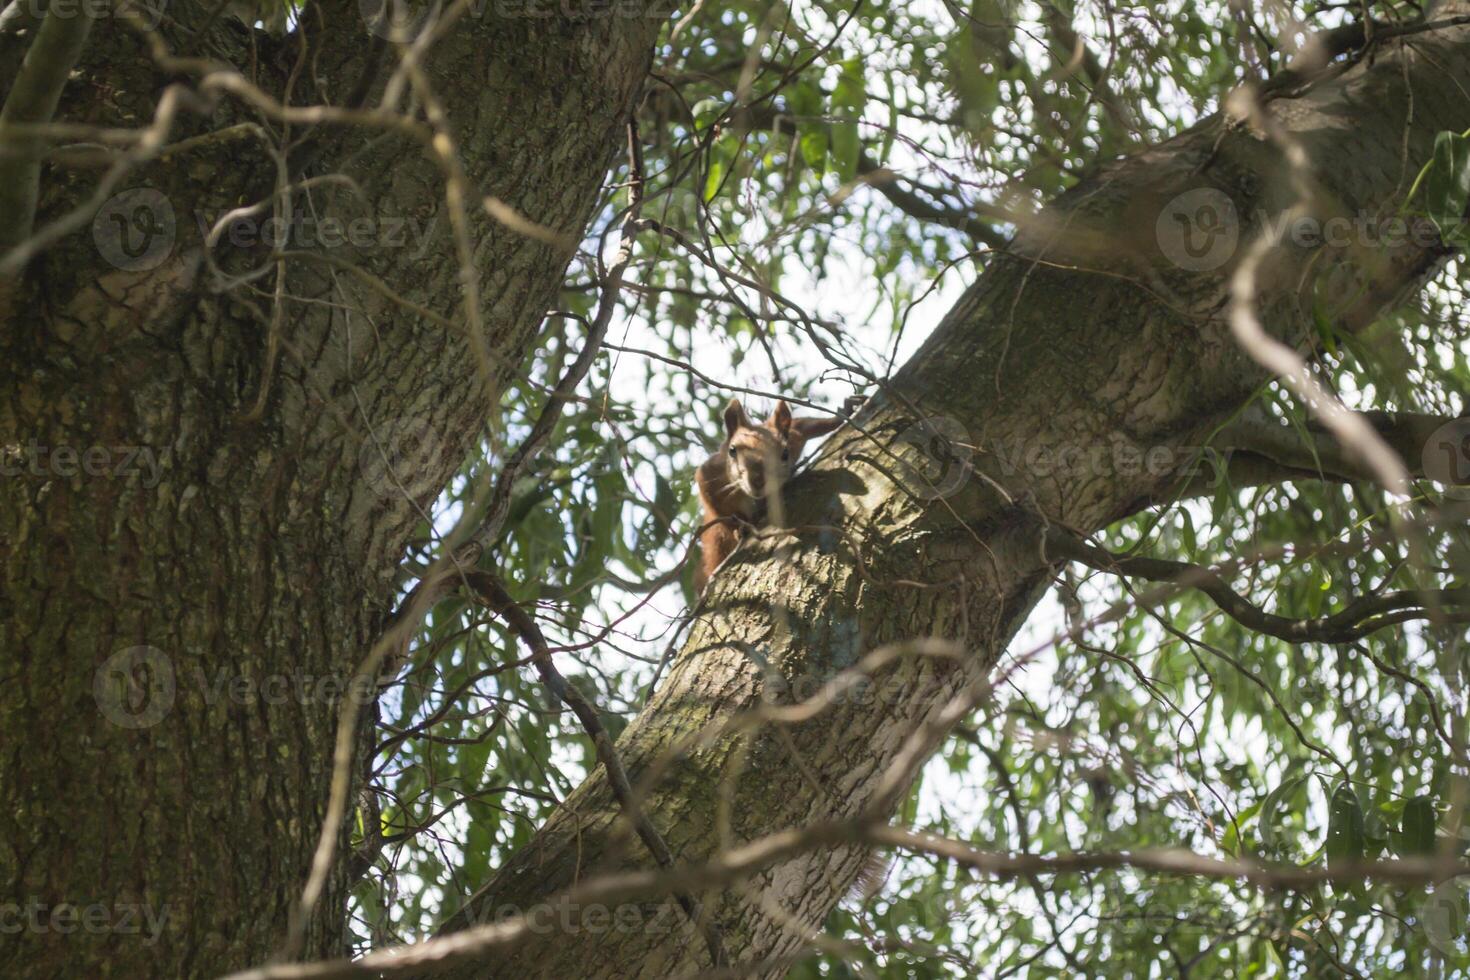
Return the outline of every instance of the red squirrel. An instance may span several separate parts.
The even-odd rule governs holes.
[[[736,548],[746,524],[754,524],[761,515],[766,494],[787,480],[807,441],[837,429],[846,418],[793,417],[789,404],[780,400],[764,423],[752,423],[738,398],[730,401],[724,411],[725,440],[718,451],[697,468],[696,481],[702,510],[701,559],[694,576],[695,594],[701,594],[716,569]]]

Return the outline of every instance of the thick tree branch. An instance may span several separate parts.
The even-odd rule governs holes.
[[[1460,26],[1470,22],[1470,14],[1449,17],[1396,23],[1373,20],[1358,20],[1319,32],[1309,39],[1289,65],[1269,78],[1260,89],[1264,98],[1283,97],[1321,78],[1339,57],[1352,53],[1362,54],[1370,45],[1395,38],[1406,37]]]
[[[904,179],[872,158],[867,152],[859,153],[857,174],[904,213],[919,220],[962,231],[974,241],[991,248],[1000,248],[1007,238],[997,231],[993,224],[974,213],[946,208],[903,186]],[[797,132],[795,121],[768,105],[740,109],[731,115],[731,127],[743,129],[758,129],[794,136]],[[1011,219],[1000,209],[983,208],[980,213],[998,223]]]
[[[1376,476],[1362,460],[1315,419],[1300,426],[1289,426],[1257,409],[1251,409],[1219,431],[1211,441],[1212,454],[1192,464],[1182,484],[1172,489],[1170,497],[1140,499],[1128,510],[1129,515],[1170,501],[1212,496],[1224,484],[1236,490],[1298,481],[1375,482]],[[1359,414],[1401,461],[1410,478],[1425,479],[1425,463],[1434,449],[1430,444],[1431,436],[1456,419],[1432,414],[1371,411]]]
[[[572,240],[583,236],[651,59],[660,16],[622,4],[618,16],[530,15],[498,5],[450,4],[466,16],[414,51],[392,46],[397,64],[380,64],[354,0],[307,4],[288,39],[264,38],[223,20],[209,36],[191,34],[177,5],[155,30],[92,31],[49,122],[5,120],[7,138],[85,140],[105,169],[42,182],[35,225],[8,257],[53,250],[0,287],[0,314],[14,309],[0,388],[0,444],[141,446],[159,458],[157,480],[59,480],[47,491],[0,494],[0,538],[21,543],[56,507],[100,532],[56,539],[69,558],[36,574],[31,547],[8,548],[3,567],[10,643],[27,683],[10,685],[1,708],[19,742],[0,764],[21,802],[3,821],[7,839],[27,842],[26,870],[0,855],[6,876],[38,894],[140,896],[167,882],[172,912],[167,939],[154,947],[35,931],[0,937],[7,954],[39,975],[103,964],[123,975],[213,975],[292,950],[314,958],[342,948],[353,784],[371,732],[353,721],[360,681],[419,621],[399,623],[378,641],[405,545],[484,429],[487,398],[516,377],[563,280],[571,247],[524,236],[478,206],[488,196]],[[155,661],[239,677],[353,678],[353,696],[290,698],[245,707],[181,685],[166,717],[143,727],[108,724],[93,705],[98,660],[143,643]],[[285,288],[253,294],[250,282],[217,293],[202,255],[209,216],[276,199],[273,164],[285,159],[313,172],[288,177],[293,188],[325,176],[342,181],[297,196],[311,217],[371,226],[356,240],[273,250],[269,242],[222,246],[217,268],[281,270]],[[244,392],[261,391],[263,301],[289,305],[280,336],[281,359],[258,422],[239,425]],[[44,43],[6,36],[3,75],[61,81],[69,58],[36,59]],[[119,202],[120,239],[87,235],[87,226],[117,192],[147,197]],[[40,705],[32,679],[73,713],[65,726],[30,721]],[[26,838],[18,813],[69,834]],[[200,520],[179,510],[180,494],[200,514],[250,513],[248,520]],[[96,799],[109,798],[135,816],[124,829]],[[51,5],[71,28],[90,5]],[[489,351],[496,377],[484,379],[475,348]],[[281,897],[310,872],[294,910]],[[137,766],[89,765],[101,757],[136,759]],[[309,129],[311,152],[286,152]],[[189,746],[189,761],[163,747]],[[240,892],[237,881],[272,883]]]
[[[1282,424],[1260,412],[1250,412],[1223,429],[1214,441],[1222,450],[1233,451],[1231,463],[1240,457],[1259,460],[1258,473],[1278,472],[1281,480],[1302,476],[1347,482],[1374,479],[1374,474],[1357,453],[1346,447],[1319,422],[1309,422],[1303,429]],[[1424,413],[1402,413],[1371,411],[1358,414],[1401,461],[1412,477],[1424,476],[1424,459],[1431,435],[1455,419]]]
[[[859,158],[858,173],[868,178],[867,182],[903,212],[917,219],[962,231],[973,240],[991,248],[999,248],[1005,244],[1006,238],[989,223],[970,213],[944,208],[903,186],[900,177],[863,153]]]
[[[1434,619],[1447,622],[1470,622],[1470,587],[1389,592],[1356,598],[1332,616],[1310,619],[1295,619],[1268,613],[1235,592],[1214,569],[1179,561],[1141,556],[1121,556],[1085,542],[1065,530],[1051,528],[1044,533],[1048,554],[1073,560],[1097,570],[1153,582],[1173,584],[1202,591],[1225,613],[1247,628],[1294,643],[1319,642],[1335,644],[1352,643],[1379,629],[1418,619]]]

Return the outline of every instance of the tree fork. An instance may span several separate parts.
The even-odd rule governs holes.
[[[1185,455],[1233,416],[1269,378],[1236,344],[1224,316],[1231,272],[1265,222],[1297,204],[1281,147],[1240,121],[1214,116],[1166,143],[1109,166],[1032,219],[961,298],[917,355],[785,491],[789,536],[754,545],[727,562],[671,672],[617,746],[649,814],[682,864],[695,866],[725,848],[786,830],[850,818],[908,779],[938,742],[933,723],[977,688],[1040,595],[1061,556],[1046,554],[1040,529],[1050,525],[1086,535],[1178,490],[1181,474],[1112,463],[1045,472],[1015,465],[1015,450],[1084,461],[1095,446],[1135,460],[1154,447]],[[1470,31],[1459,23],[1383,45],[1375,58],[1294,97],[1263,106],[1313,163],[1314,214],[1393,216],[1438,133],[1470,125]],[[1256,281],[1257,314],[1275,336],[1299,348],[1311,343],[1314,288],[1352,300],[1329,311],[1343,329],[1357,330],[1438,270],[1448,250],[1420,234],[1396,249],[1279,247]],[[705,895],[736,965],[773,978],[808,941],[863,867],[864,849],[855,843],[793,856],[738,888]],[[601,773],[593,773],[448,926],[450,934],[508,915],[530,913],[574,882],[626,864],[604,858],[619,835],[616,804]],[[460,978],[551,976],[661,977],[699,970],[700,945],[689,929],[537,930],[511,949],[433,973]],[[875,645],[926,636],[958,641],[974,653],[965,665],[916,656],[888,665],[873,678],[878,697],[841,702],[805,722],[703,743],[698,734],[766,701],[788,701],[850,666]],[[1165,206],[1180,194],[1203,191],[1229,203],[1241,222],[1232,258],[1216,268],[1191,273],[1157,221]],[[948,486],[945,455],[975,472],[961,486]],[[949,446],[937,455],[928,447],[937,432]]]

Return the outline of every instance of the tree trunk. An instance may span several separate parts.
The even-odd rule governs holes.
[[[680,863],[698,864],[722,849],[781,831],[892,810],[963,705],[952,698],[983,695],[985,679],[1056,570],[1040,541],[1048,525],[1090,533],[1171,494],[1195,448],[1267,379],[1233,336],[1224,316],[1231,273],[1264,223],[1298,202],[1283,146],[1253,125],[1214,117],[1161,146],[1105,169],[1034,219],[1004,257],[997,254],[912,361],[783,495],[789,535],[767,538],[737,553],[713,582],[704,612],[652,701],[624,733],[618,747],[635,785],[669,752],[678,755],[643,801]],[[599,769],[451,923],[451,932],[516,913],[531,914],[531,936],[435,977],[668,977],[710,968],[710,957],[672,901],[629,910],[555,910],[544,902],[597,871],[652,863],[625,828]],[[1272,101],[1265,108],[1310,161],[1314,216],[1393,216],[1439,132],[1470,124],[1463,93],[1470,84],[1470,29],[1460,27],[1383,45],[1371,60],[1297,98]],[[1446,253],[1421,219],[1401,247],[1283,247],[1264,263],[1255,284],[1259,317],[1274,335],[1297,347],[1313,338],[1313,307],[1353,331],[1424,283]],[[820,848],[766,870],[743,889],[701,896],[720,924],[726,955],[759,975],[780,976],[855,880],[865,856],[856,845]],[[880,669],[864,695],[844,697],[811,719],[690,744],[707,727],[767,704],[797,701],[880,645],[923,638],[947,640],[969,652],[960,660],[910,653]],[[1203,246],[1192,255],[1168,218],[1170,202],[1189,191],[1228,199],[1242,220],[1234,249],[1212,267]]]
[[[483,334],[470,344],[443,172],[427,144],[399,131],[290,124],[224,92],[242,77],[155,66],[131,30],[99,29],[65,91],[58,120],[124,127],[144,126],[181,73],[214,104],[185,103],[164,142],[225,131],[140,166],[114,189],[153,188],[117,199],[0,288],[0,445],[6,476],[0,507],[1,730],[0,897],[0,959],[10,976],[206,977],[268,960],[281,946],[322,826],[342,688],[382,630],[409,533],[479,437],[503,383],[521,364],[572,254],[487,219],[477,195],[488,194],[575,242],[587,223],[649,65],[657,17],[499,19],[496,5],[480,5],[443,38],[424,70],[465,166]],[[356,2],[337,0],[305,9],[312,71],[298,72],[300,34],[251,48],[238,24],[216,23],[207,53],[228,53],[272,100],[341,105],[361,78],[374,105],[398,59],[364,30]],[[302,238],[289,243],[329,260],[290,259],[278,285],[257,215],[215,246],[218,274],[203,260],[203,233],[218,213],[273,198],[278,164],[265,145],[305,138],[291,153],[292,180],[338,172],[354,179],[291,193]],[[332,877],[309,925],[304,956],[345,954],[346,826]],[[43,173],[38,230],[87,200],[100,172],[48,166]],[[163,35],[176,53],[203,53],[183,25],[200,26],[202,11],[173,7]],[[364,220],[345,244],[312,215]],[[222,290],[219,277],[259,267],[266,275]],[[271,324],[272,292],[285,316]]]

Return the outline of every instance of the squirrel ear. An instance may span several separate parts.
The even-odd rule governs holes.
[[[769,421],[780,435],[785,436],[789,433],[793,421],[791,409],[787,402],[783,399],[778,401],[770,417]]]
[[[749,422],[742,404],[738,399],[733,398],[728,402],[723,414],[727,437],[734,435],[737,430],[743,426],[748,427]]]
[[[794,419],[794,429],[805,438],[815,438],[833,431],[842,425],[845,419],[839,415],[826,418],[818,417],[806,417]]]

